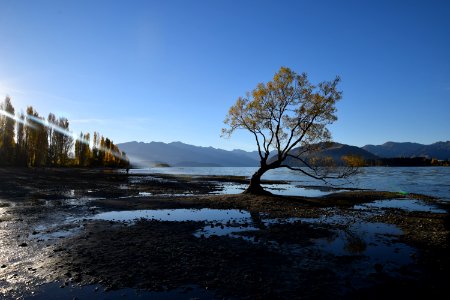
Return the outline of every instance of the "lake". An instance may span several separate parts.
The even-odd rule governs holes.
[[[280,169],[271,170],[264,174],[263,179],[270,180],[281,180],[289,182],[289,185],[281,186],[276,187],[272,185],[266,187],[276,194],[314,196],[319,196],[324,194],[319,187],[359,188],[407,193],[415,193],[428,195],[437,197],[450,202],[450,167],[366,167],[360,169],[360,173],[347,180],[334,181],[332,185],[328,185],[323,182],[314,179],[284,168]],[[244,176],[249,177],[258,169],[254,167],[172,167],[168,168],[133,169],[129,171],[132,173],[145,174],[177,174],[206,176],[209,175],[232,176]],[[234,184],[225,186],[226,191],[230,193],[235,192],[241,192],[245,185]]]

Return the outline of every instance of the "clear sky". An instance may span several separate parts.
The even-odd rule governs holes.
[[[37,1],[0,0],[0,98],[11,95],[13,104],[19,112],[32,104],[43,117],[51,112],[68,118],[74,131],[98,131],[117,143],[129,141],[180,141],[191,144],[229,149],[239,148],[249,150],[256,148],[250,135],[243,132],[229,139],[220,138],[220,130],[228,110],[238,97],[253,89],[258,82],[267,82],[282,65],[299,72],[307,72],[313,82],[332,79],[339,74],[342,79],[343,98],[338,105],[338,120],[331,128],[334,140],[354,145],[379,144],[389,141],[410,141],[426,143],[450,139],[450,1],[239,1],[235,0],[197,1]]]

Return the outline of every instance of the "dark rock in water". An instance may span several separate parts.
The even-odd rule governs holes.
[[[19,247],[27,247],[28,246],[27,243],[23,242],[24,243],[19,244]]]

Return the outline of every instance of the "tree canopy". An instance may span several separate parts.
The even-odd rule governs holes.
[[[337,120],[336,111],[336,102],[342,98],[342,93],[337,87],[340,81],[339,76],[331,81],[323,81],[316,85],[311,84],[306,73],[298,74],[286,67],[282,67],[267,84],[261,83],[251,92],[247,93],[245,97],[239,97],[236,102],[230,109],[224,122],[229,127],[222,129],[223,136],[229,136],[239,129],[245,129],[253,135],[256,143],[260,159],[260,169],[253,175],[247,193],[260,193],[264,192],[260,185],[260,178],[267,170],[283,167],[298,171],[306,175],[323,180],[330,178],[340,178],[348,176],[354,172],[354,168],[347,168],[338,174],[330,175],[329,168],[323,168],[324,165],[330,166],[330,162],[308,160],[305,155],[311,153],[332,139],[327,126]],[[300,161],[304,167],[294,167],[284,163],[287,157],[295,158]]]
[[[25,114],[15,115],[15,111],[10,99],[6,97],[5,101],[0,104],[0,166],[55,167],[66,166],[93,167],[128,167],[129,163],[127,156],[109,139],[95,132],[92,147],[90,141],[90,133],[82,134],[75,138],[69,128],[69,120],[63,117],[58,118],[50,112],[46,121],[32,106],[28,107]]]

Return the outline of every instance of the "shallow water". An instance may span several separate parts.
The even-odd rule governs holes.
[[[336,227],[334,236],[330,238],[323,238],[315,240],[315,245],[318,249],[336,256],[342,256],[359,255],[365,257],[356,267],[361,272],[366,273],[370,273],[374,272],[374,266],[377,265],[384,271],[391,271],[396,269],[400,266],[409,264],[413,262],[413,257],[418,253],[415,249],[403,243],[398,242],[398,237],[403,234],[402,230],[396,226],[391,224],[366,222],[358,218],[352,218],[340,216],[336,216],[333,218],[320,218],[302,219],[303,222],[315,224],[342,225],[346,224],[346,226]]]
[[[268,191],[274,194],[289,196],[294,196],[299,195],[307,197],[319,197],[330,194],[335,191],[325,191],[318,189],[307,188],[291,185],[293,184],[262,184],[263,187]],[[222,189],[211,193],[212,194],[238,194],[243,192],[247,188],[248,184],[227,183],[223,183],[218,186]]]
[[[399,242],[397,238],[404,233],[397,226],[389,224],[368,222],[363,220],[372,214],[371,210],[363,211],[356,216],[333,214],[331,210],[327,214],[317,218],[301,218],[273,219],[265,218],[264,215],[259,215],[260,221],[266,226],[283,223],[302,222],[320,226],[327,226],[334,232],[333,236],[314,240],[314,248],[328,255],[341,256],[355,256],[360,258],[353,266],[356,271],[366,274],[374,272],[375,264],[384,271],[394,271],[400,266],[412,263],[416,253],[415,249]],[[242,237],[239,232],[259,230],[253,221],[251,214],[247,211],[241,210],[201,209],[166,209],[164,210],[150,210],[122,211],[102,213],[92,217],[95,219],[131,222],[140,218],[164,221],[202,221],[207,222],[203,228],[193,234],[197,237],[209,237],[213,235],[234,237]],[[243,238],[253,243],[253,238],[249,236]]]
[[[204,209],[173,209],[151,210],[116,211],[106,212],[95,215],[92,219],[97,220],[117,221],[122,222],[128,222],[132,223],[137,220],[142,219],[164,221],[199,221],[208,223],[194,235],[198,237],[203,236],[208,237],[212,235],[219,235],[217,236],[229,235],[238,232],[252,230],[257,230],[252,225],[252,218],[249,212],[242,210],[232,209],[226,210],[202,208]]]
[[[150,210],[115,211],[106,212],[95,215],[92,219],[114,221],[130,222],[139,219],[144,219],[164,221],[199,221],[212,222],[210,221],[221,222],[233,221],[240,222],[245,221],[250,219],[250,214],[246,211],[234,209],[226,210],[202,208],[204,209],[172,209]]]
[[[56,229],[53,231],[50,229],[46,229],[42,231],[38,231],[37,233],[32,235],[31,237],[35,239],[46,241],[55,239],[59,239],[69,237],[81,231],[81,228],[77,227],[73,228],[61,229]],[[36,229],[39,230],[39,228]]]
[[[434,213],[446,213],[446,211],[438,208],[432,205],[419,200],[409,199],[390,199],[388,200],[379,200],[369,203],[362,204],[353,206],[356,209],[360,209],[364,210],[368,208],[380,208],[378,209],[386,208],[390,208],[401,209],[407,211],[429,212]]]
[[[347,180],[340,180],[332,182],[337,186],[344,188],[356,188],[380,190],[386,191],[425,194],[441,198],[450,201],[450,167],[366,167],[360,169],[360,173]],[[130,170],[130,173],[139,174],[155,174],[159,173],[168,174],[181,174],[205,176],[211,175],[230,176],[244,176],[249,178],[258,169],[254,167],[174,167],[172,168],[160,168],[138,169]],[[309,186],[326,185],[322,182],[302,175],[297,172],[282,168],[268,171],[261,179],[270,180],[280,180],[289,181],[292,186]]]
[[[403,234],[397,226],[388,224],[367,222],[359,217],[338,215],[324,216],[317,218],[303,218],[269,219],[259,215],[261,222],[267,226],[283,223],[301,222],[319,225],[330,225],[335,233],[332,238],[322,238],[314,241],[316,247],[322,251],[338,256],[353,255],[363,255],[368,258],[367,262],[371,264],[379,263],[387,268],[410,263],[411,255],[415,253],[414,249],[404,244],[396,242],[397,237]],[[251,215],[248,211],[232,209],[228,210],[214,209],[165,209],[160,210],[113,211],[97,214],[92,219],[113,221],[132,222],[138,219],[146,219],[164,221],[203,221],[208,223],[193,235],[198,237],[203,236],[208,237],[212,235],[238,237],[237,232],[259,230],[255,225]]]

